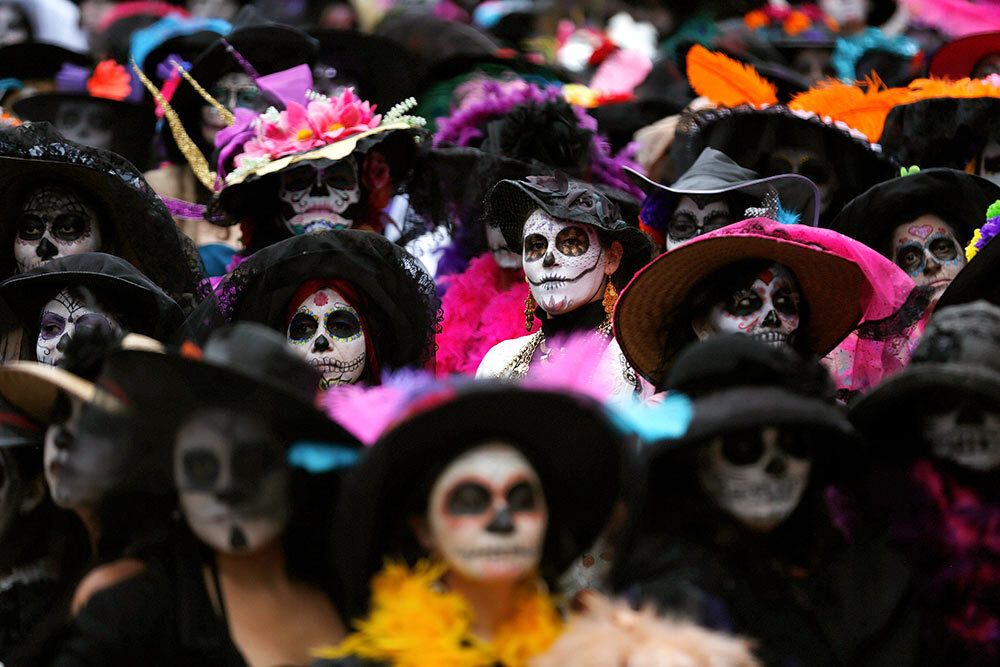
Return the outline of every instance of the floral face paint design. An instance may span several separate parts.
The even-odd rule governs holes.
[[[697,459],[697,477],[700,485],[717,506],[745,524],[758,530],[771,530],[785,520],[796,508],[808,484],[812,461],[812,453],[807,434],[768,427],[757,431],[727,434],[703,445]]]
[[[23,273],[52,259],[80,253],[100,251],[102,243],[97,213],[94,208],[71,190],[60,186],[45,185],[29,192],[17,221],[17,231],[14,242],[14,256],[19,272]]]
[[[672,216],[667,225],[666,236],[666,250],[671,250],[707,232],[713,231],[734,222],[725,198],[706,201],[702,199],[698,201],[690,196],[685,195],[680,200]]]
[[[548,517],[547,507],[537,473],[517,449],[504,443],[490,442],[468,451],[451,462],[435,481],[429,497],[427,523],[433,549],[446,559],[450,566],[467,577],[480,580],[514,580],[533,573],[540,562]]]
[[[791,345],[800,323],[800,293],[797,281],[789,269],[776,262],[760,273],[750,285],[736,290],[728,300],[715,305],[708,314],[706,325],[700,329],[696,326],[696,332],[701,339],[714,334],[739,333],[751,336],[772,346]]]
[[[321,388],[326,389],[334,385],[355,383],[361,376],[365,368],[366,356],[365,334],[362,328],[359,314],[338,291],[330,288],[324,288],[308,296],[298,307],[289,324],[286,336],[288,345],[314,366],[323,377]]]
[[[606,277],[605,268],[608,264],[608,255],[601,245],[597,231],[592,226],[554,219],[541,209],[536,209],[526,220],[523,230],[523,260],[525,275],[535,301],[549,314],[556,315],[571,311],[595,299],[601,292]]]
[[[284,461],[284,450],[278,438],[259,415],[233,412],[219,409],[194,414],[178,431],[174,451],[174,473],[182,510],[189,526],[198,538],[217,551],[231,553],[252,552],[281,534],[287,524],[290,512],[289,486],[290,476]]]
[[[290,168],[282,173],[278,196],[283,203],[282,217],[287,228],[296,235],[318,231],[351,228],[353,221],[343,216],[347,209],[360,200],[360,188],[355,161],[350,157],[322,167],[311,164],[304,164]]]
[[[894,262],[910,276],[918,286],[930,286],[935,288],[934,297],[939,297],[966,263],[965,255],[956,237],[953,228],[935,215],[927,214],[911,222],[900,225],[893,232],[892,245]]]
[[[79,327],[97,327],[107,332],[116,333],[123,329],[117,318],[85,298],[79,291],[69,288],[63,288],[43,309],[40,317],[39,332],[36,344],[36,360],[46,365],[58,365],[62,361],[66,347]]]

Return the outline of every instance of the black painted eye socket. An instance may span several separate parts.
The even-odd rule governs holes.
[[[312,188],[316,181],[316,171],[313,167],[307,166],[301,166],[286,171],[282,175],[282,181],[285,191],[300,192],[308,190]]]
[[[357,184],[357,179],[354,171],[350,164],[342,162],[331,166],[326,169],[323,176],[324,182],[331,188],[339,190],[346,190],[353,189]]]
[[[761,309],[763,303],[761,297],[753,291],[739,295],[727,308],[727,312],[734,316],[745,316],[753,313]]]
[[[801,164],[798,173],[812,181],[819,186],[827,184],[831,178],[831,173],[829,165],[823,160],[812,158],[807,158]]]
[[[765,447],[758,434],[741,434],[724,437],[721,448],[721,455],[726,461],[735,466],[744,466],[756,464],[763,456]]]
[[[58,216],[55,220],[53,226],[53,234],[57,239],[68,242],[77,240],[87,231],[88,225],[88,220],[78,214],[68,213]]]
[[[446,503],[447,511],[454,515],[476,515],[485,512],[492,505],[492,496],[490,491],[482,485],[474,482],[465,482],[456,487],[449,496]]]
[[[361,332],[361,326],[359,320],[354,314],[347,310],[333,310],[328,315],[326,321],[326,328],[329,334],[335,338],[344,339],[350,338]]]
[[[695,237],[699,231],[695,221],[689,214],[678,214],[670,220],[667,227],[667,231],[670,237],[677,240],[685,240]]]
[[[787,315],[797,315],[799,310],[797,301],[788,289],[783,289],[774,297],[773,302],[776,310],[780,313]]]
[[[190,486],[201,489],[210,489],[214,484],[219,474],[221,466],[219,460],[211,450],[195,448],[185,452],[182,459],[182,467]]]
[[[784,174],[794,173],[795,168],[791,162],[787,159],[782,157],[772,156],[769,161],[766,167],[766,174],[769,176]]]
[[[525,481],[514,484],[507,493],[507,499],[508,507],[511,512],[528,511],[533,511],[536,507],[536,496],[535,491],[531,484]]]
[[[949,238],[942,237],[931,242],[930,249],[935,258],[944,261],[950,261],[955,259],[958,255],[958,250],[954,241]]]
[[[24,240],[38,240],[44,235],[45,229],[45,223],[39,216],[32,214],[24,214],[18,222],[18,227],[17,236]]]
[[[315,317],[311,313],[305,312],[298,312],[293,317],[289,325],[287,337],[294,342],[303,342],[312,338],[315,334],[318,328],[318,323]]]
[[[777,445],[788,455],[798,459],[810,459],[813,455],[813,446],[809,439],[809,435],[808,431],[800,430],[782,430],[779,434]]]
[[[539,234],[530,234],[524,241],[524,257],[525,261],[536,261],[542,258],[546,253],[548,246],[548,240],[543,236]]]
[[[572,226],[562,229],[557,235],[555,241],[556,248],[563,254],[569,256],[583,256],[588,250],[590,245],[590,241],[586,231],[577,226]]]
[[[906,271],[911,273],[919,268],[923,264],[924,256],[923,250],[915,245],[907,245],[899,249],[896,254],[896,264]]]
[[[280,465],[274,445],[267,441],[239,443],[234,449],[232,459],[232,468],[234,478],[239,481],[254,484],[260,480],[269,472]]]

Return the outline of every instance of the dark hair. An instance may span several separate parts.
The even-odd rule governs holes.
[[[722,267],[701,280],[678,306],[667,315],[660,328],[658,334],[662,349],[661,360],[656,372],[665,379],[674,360],[681,350],[699,340],[692,327],[693,320],[706,316],[715,305],[728,299],[736,289],[750,285],[761,272],[776,262],[770,259],[753,258],[740,260]],[[809,354],[806,336],[798,335],[793,338],[793,348],[802,354]],[[799,332],[805,329],[808,323],[808,304],[803,300],[800,305],[800,315]]]

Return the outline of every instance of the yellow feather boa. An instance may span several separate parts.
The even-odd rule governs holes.
[[[493,641],[485,642],[471,632],[473,609],[459,593],[435,590],[434,585],[446,572],[446,565],[421,561],[411,571],[404,563],[390,562],[372,579],[372,610],[367,618],[356,623],[357,630],[337,646],[318,649],[314,655],[323,658],[338,658],[350,655],[368,659],[385,661],[397,667],[416,667],[427,665],[446,667],[482,667],[499,663],[509,667],[523,667],[530,658],[548,649],[561,632],[563,624],[552,600],[545,592],[524,589],[517,593],[515,614],[500,626]]]

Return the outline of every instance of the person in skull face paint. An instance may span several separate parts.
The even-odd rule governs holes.
[[[111,414],[125,414],[125,433],[144,433],[144,449],[154,463],[131,473],[141,477],[149,467],[172,469],[172,492],[185,523],[143,552],[129,577],[119,575],[125,561],[111,563],[90,573],[77,591],[77,619],[54,664],[62,665],[119,664],[306,664],[312,646],[337,641],[345,633],[328,561],[322,557],[316,539],[325,539],[331,489],[337,487],[335,470],[320,480],[290,468],[294,443],[305,439],[313,452],[320,442],[327,451],[337,451],[343,464],[357,460],[357,440],[313,407],[319,374],[286,346],[282,336],[260,325],[243,322],[216,332],[199,354],[178,357],[152,352],[126,350],[113,354],[97,383],[99,390],[111,394]],[[161,409],[165,400],[173,407],[168,415]]]
[[[556,338],[575,332],[592,332],[600,342],[611,337],[611,314],[618,296],[618,291],[651,256],[652,244],[642,232],[621,219],[617,206],[592,185],[559,174],[555,176],[532,176],[522,180],[502,180],[491,189],[486,201],[486,221],[500,228],[510,248],[521,250],[526,280],[531,291],[524,307],[529,331],[536,316],[542,322],[541,329],[528,336],[503,341],[492,347],[481,362],[476,374],[478,378],[519,378],[530,372],[533,365],[547,363],[550,353],[561,354],[553,348]],[[613,339],[602,350],[596,372],[613,377],[615,395],[642,392],[642,386],[632,370],[621,358]]]
[[[997,483],[1000,467],[1000,307],[982,300],[943,308],[934,313],[908,367],[877,386],[850,405],[849,414],[873,450],[873,462],[864,473],[868,503],[860,513],[877,530],[893,535],[921,574],[920,601],[930,612],[922,634],[921,646],[931,664],[989,665],[1000,653],[1000,641],[995,634],[983,631],[1000,623],[1000,584],[995,576],[1000,560],[994,541],[1000,502]]]
[[[436,659],[463,664],[519,664],[549,646],[562,627],[555,608],[539,581],[556,576],[591,543],[608,519],[621,488],[627,458],[622,439],[597,404],[573,395],[469,381],[427,386],[406,402],[395,426],[382,434],[343,492],[342,532],[331,543],[337,561],[342,563],[349,610],[356,619],[372,613],[341,646],[322,652],[337,664],[356,664],[358,658],[378,664],[418,664],[430,658],[426,647],[435,646]],[[540,423],[509,419],[527,409],[560,417]],[[416,618],[414,603],[430,618]]]
[[[758,641],[758,653],[765,664],[798,665],[914,664],[917,623],[907,597],[910,573],[902,556],[881,542],[842,533],[828,485],[846,481],[861,459],[855,431],[833,398],[833,384],[821,365],[786,348],[773,348],[745,336],[732,334],[693,344],[679,355],[664,384],[692,399],[693,417],[682,438],[653,443],[645,450],[646,480],[638,485],[612,576],[612,586],[636,605],[648,602],[712,628],[745,634]]]

